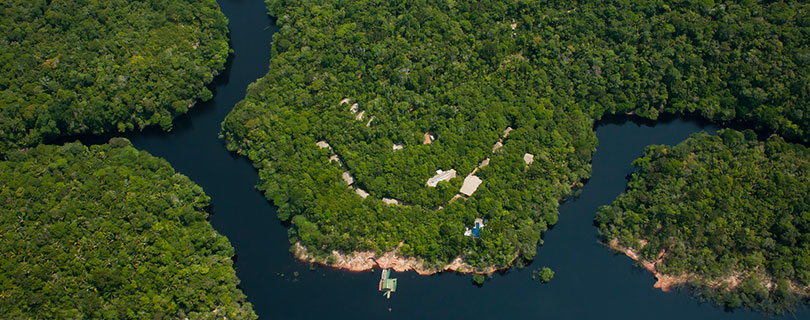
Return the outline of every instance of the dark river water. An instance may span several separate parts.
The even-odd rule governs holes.
[[[559,223],[544,235],[545,243],[530,266],[496,275],[481,287],[474,286],[470,276],[448,273],[425,277],[411,272],[393,274],[399,279],[397,291],[388,301],[377,291],[379,272],[351,273],[318,267],[311,271],[308,265],[294,261],[288,250],[287,229],[275,218],[275,208],[254,188],[258,175],[249,161],[227,151],[218,137],[221,122],[236,102],[243,99],[247,85],[266,73],[270,56],[271,35],[278,29],[268,17],[262,0],[219,0],[222,10],[228,16],[234,53],[225,72],[217,78],[214,99],[196,106],[189,114],[176,119],[174,130],[169,133],[152,130],[126,135],[136,147],[168,160],[174,168],[200,185],[211,198],[211,222],[216,230],[228,237],[236,250],[236,269],[242,287],[261,319],[480,319],[764,319],[760,314],[743,311],[728,312],[709,303],[700,303],[685,292],[665,293],[653,288],[654,278],[624,256],[616,255],[598,243],[596,229],[591,223],[598,206],[608,204],[626,188],[626,175],[633,171],[631,164],[649,144],[676,144],[692,133],[700,131],[715,132],[718,128],[697,120],[670,119],[651,124],[636,123],[625,118],[602,120],[597,127],[599,146],[593,160],[593,174],[579,197],[567,200],[561,207]],[[557,274],[549,284],[531,280],[531,271],[542,266],[551,267]],[[810,319],[810,311],[801,310],[785,319]]]

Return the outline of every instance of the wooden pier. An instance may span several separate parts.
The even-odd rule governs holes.
[[[389,278],[390,274],[390,269],[382,269],[381,279],[379,283],[379,291],[383,291],[383,295],[390,299],[390,294],[396,291],[397,283],[397,278]]]

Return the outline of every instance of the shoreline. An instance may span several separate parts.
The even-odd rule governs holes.
[[[675,276],[662,273],[656,270],[656,264],[660,263],[666,253],[666,249],[660,252],[656,261],[641,259],[639,254],[632,248],[619,245],[617,237],[607,243],[610,248],[622,253],[631,259],[638,262],[641,266],[655,277],[656,281],[653,287],[660,289],[664,292],[671,292],[673,288],[675,288],[687,283],[692,277],[692,275],[688,274],[679,275]],[[646,245],[646,241],[641,240],[642,246]]]
[[[664,292],[671,292],[673,288],[679,287],[687,283],[691,280],[699,280],[704,281],[704,284],[711,288],[718,289],[722,288],[727,291],[733,291],[741,285],[744,277],[743,273],[735,271],[728,275],[720,278],[707,280],[702,278],[695,274],[670,275],[659,272],[656,268],[657,264],[662,262],[667,250],[665,248],[658,254],[657,259],[653,261],[642,259],[636,250],[632,248],[619,245],[618,240],[615,238],[610,240],[607,244],[610,248],[623,254],[633,260],[638,262],[640,266],[651,273],[657,279],[653,287],[660,289]],[[804,298],[810,297],[810,285],[803,288],[792,281],[789,281],[790,291]],[[770,291],[776,287],[776,281],[770,276],[763,274],[757,274],[762,280],[761,284]],[[648,241],[640,240],[643,249]]]
[[[348,253],[343,253],[333,250],[331,254],[335,259],[334,263],[328,263],[328,258],[318,259],[309,254],[309,251],[299,242],[294,243],[294,250],[293,254],[296,259],[303,262],[314,263],[332,268],[355,272],[359,272],[371,270],[375,267],[386,269],[392,269],[397,272],[413,271],[420,275],[425,276],[447,271],[462,273],[477,274],[489,274],[506,269],[493,267],[481,268],[476,268],[464,262],[461,256],[457,257],[450,263],[440,268],[426,266],[424,260],[413,257],[406,257],[402,256],[397,253],[398,248],[403,245],[403,241],[394,249],[378,255],[375,251],[356,251]],[[517,254],[512,262],[518,258]]]

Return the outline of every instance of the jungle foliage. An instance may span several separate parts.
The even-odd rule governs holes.
[[[604,240],[618,239],[620,244],[638,250],[645,259],[653,261],[664,251],[663,260],[655,266],[659,272],[671,275],[692,274],[691,283],[701,294],[729,307],[741,306],[768,311],[778,311],[810,296],[810,149],[787,142],[775,135],[764,141],[758,141],[752,131],[741,132],[727,129],[714,136],[699,132],[676,146],[650,146],[634,164],[638,170],[630,179],[627,191],[618,197],[613,204],[599,209],[595,221]]]
[[[198,100],[209,100],[213,94],[205,87],[222,68],[229,53],[227,34],[227,20],[214,0],[172,0],[168,1],[146,0],[7,0],[0,3],[0,76],[0,154],[10,148],[32,146],[59,136],[89,133],[97,134],[116,130],[120,132],[143,128],[150,125],[159,125],[165,130],[170,129],[173,117],[186,112]]]
[[[243,319],[256,318],[244,294],[237,288],[238,280],[232,267],[233,249],[226,238],[216,232],[206,220],[207,214],[204,210],[209,200],[201,188],[173,170],[166,161],[135,150],[126,139],[114,138],[107,144],[88,147],[76,142],[57,147],[43,145],[23,151],[10,150],[5,161],[0,161],[0,267],[0,314],[7,319],[39,318],[152,319],[172,318],[211,319],[225,317]]]
[[[543,71],[517,52],[519,38],[513,37],[508,25],[494,17],[496,13],[459,4],[464,10],[448,10],[433,3],[411,2],[390,6],[377,3],[345,1],[323,2],[270,2],[271,12],[282,29],[275,35],[270,72],[248,88],[247,98],[238,104],[222,125],[228,147],[249,156],[260,170],[260,188],[277,206],[280,219],[292,222],[291,241],[299,241],[318,255],[337,250],[346,252],[365,249],[390,250],[403,241],[399,254],[424,258],[428,263],[444,264],[461,255],[473,266],[509,266],[518,254],[532,258],[541,233],[556,222],[557,201],[570,192],[572,184],[590,175],[589,161],[596,144],[591,117],[544,85]],[[458,191],[463,179],[486,157],[492,161],[476,173],[484,182],[470,199],[447,203]],[[456,169],[460,176],[433,189],[424,185],[437,169]],[[372,194],[365,200],[348,189],[340,174],[347,169],[356,177],[355,185]],[[479,242],[462,235],[478,216],[487,220]],[[492,147],[509,125],[515,128],[504,141],[504,147],[493,154]],[[359,122],[341,100],[348,97],[365,116]],[[344,164],[329,161],[330,150],[315,146],[324,138]],[[379,200],[383,197],[398,199],[408,205],[390,207]],[[529,167],[522,160],[525,153],[535,154],[537,161]],[[432,144],[422,145],[425,131],[438,138]],[[393,144],[404,144],[404,150],[392,151]]]
[[[281,29],[274,36],[270,72],[249,87],[246,99],[237,105],[222,125],[227,147],[248,156],[260,171],[259,187],[277,207],[280,219],[291,222],[290,238],[318,254],[366,249],[389,250],[404,241],[399,253],[440,264],[462,255],[472,266],[509,266],[517,254],[531,260],[541,233],[557,221],[557,204],[577,182],[590,176],[590,158],[597,144],[591,125],[604,114],[631,112],[654,120],[660,113],[699,113],[717,121],[740,120],[807,141],[808,49],[810,18],[807,4],[799,2],[616,1],[358,1],[268,0],[268,7]],[[477,172],[484,182],[470,199],[447,203],[477,164],[490,156],[491,163]],[[456,169],[460,176],[433,189],[424,183],[438,169]],[[479,242],[461,235],[477,216],[488,220]],[[362,200],[339,177],[347,168],[370,197]],[[498,152],[490,154],[493,145],[509,125],[514,129]],[[332,151],[316,147],[318,140],[327,140],[344,165],[328,160]],[[378,200],[383,197],[399,199],[410,206],[387,206]],[[348,108],[355,101],[365,118],[358,121]],[[426,131],[438,138],[430,145],[420,144]],[[529,167],[521,159],[526,152],[537,156]],[[392,144],[404,144],[404,150],[392,151]]]

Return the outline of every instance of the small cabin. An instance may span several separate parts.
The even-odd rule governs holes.
[[[369,192],[368,194],[365,190],[358,188],[357,189],[356,187],[355,192],[363,198],[365,199],[366,198],[369,196]]]
[[[508,127],[504,130],[503,134],[503,138],[506,138],[509,134],[512,130],[513,132],[513,128],[509,127]]]
[[[423,139],[423,144],[430,144],[435,141],[435,136],[429,132],[425,132]]]
[[[453,169],[446,171],[444,171],[440,169],[436,171],[436,175],[435,175],[428,180],[426,184],[430,187],[435,187],[439,184],[438,183],[442,181],[449,180],[456,177],[456,171]]]
[[[499,149],[503,147],[503,145],[501,141],[497,141],[493,146],[492,151],[493,153],[497,151]]]
[[[526,153],[523,158],[524,162],[528,165],[531,165],[534,161],[534,155],[530,154],[531,153]]]
[[[488,158],[484,160],[477,166],[480,168],[482,168],[488,165],[489,165],[490,161],[490,158]]]
[[[331,150],[331,146],[324,140],[323,140],[316,142],[316,144],[319,148],[324,149],[324,148],[329,149]]]
[[[349,185],[353,184],[354,180],[353,176],[347,171],[344,171],[341,176],[344,181]]]

